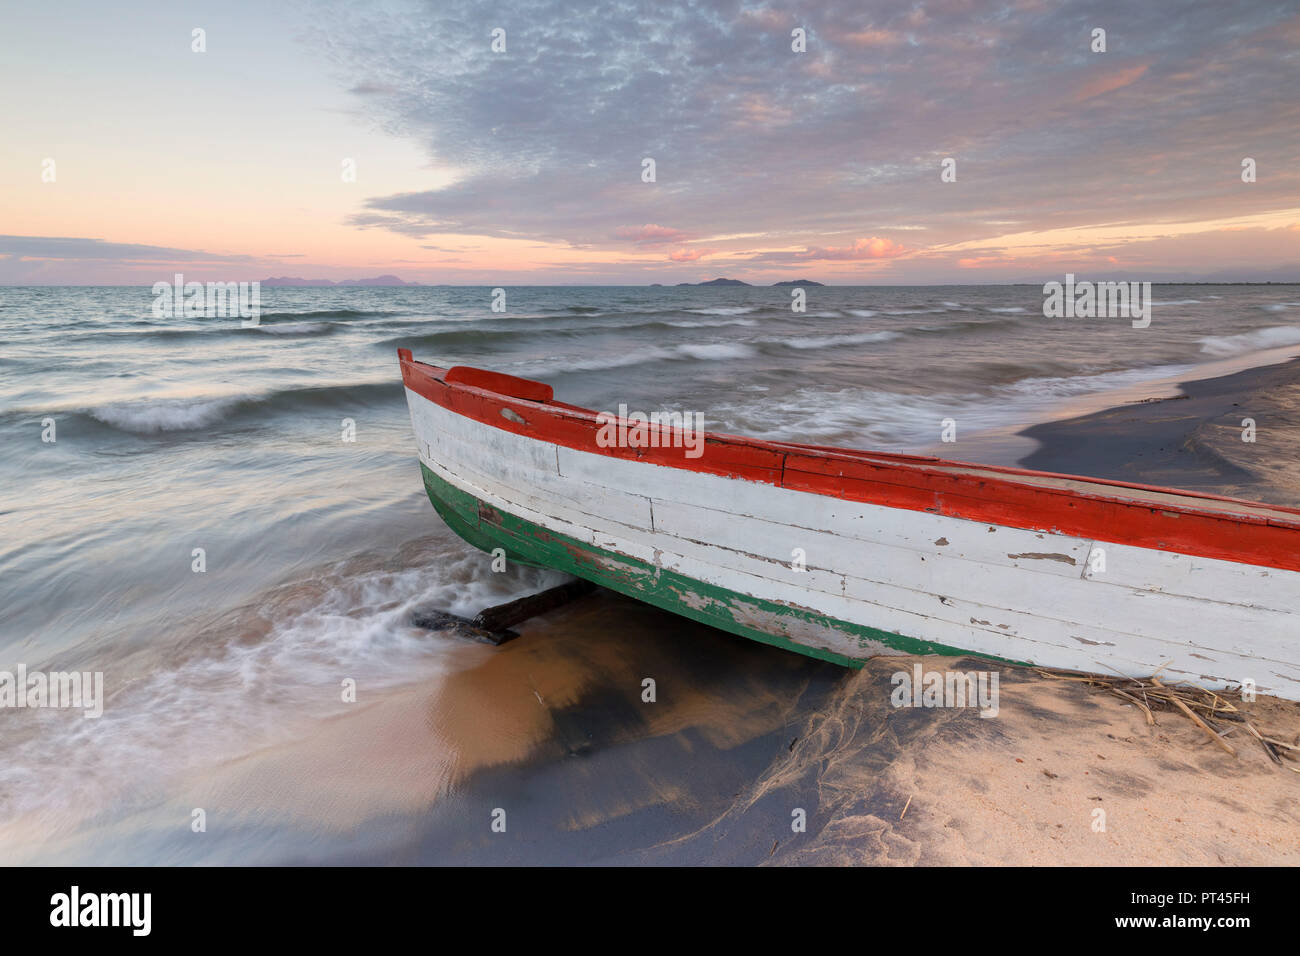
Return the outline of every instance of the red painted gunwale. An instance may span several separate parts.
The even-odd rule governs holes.
[[[460,368],[453,371],[413,360],[410,350],[398,349],[404,386],[438,405],[483,424],[548,443],[597,454],[772,485],[845,500],[930,513],[1037,532],[1053,532],[1088,539],[1300,572],[1300,510],[1160,487],[926,457],[851,450],[707,433],[703,456],[687,459],[680,448],[600,447],[595,440],[600,426],[594,411],[539,397],[550,387],[503,374]],[[1076,481],[1115,492],[1094,492],[1033,482],[1037,479]],[[1126,490],[1178,496],[1179,502],[1147,502],[1122,494]],[[1269,514],[1242,513],[1216,507],[1216,503],[1267,509]],[[532,400],[483,386],[490,383],[517,393],[539,395]],[[519,420],[503,416],[509,408]]]

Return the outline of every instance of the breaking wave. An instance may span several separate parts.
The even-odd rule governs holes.
[[[243,400],[236,398],[213,399],[163,399],[105,405],[90,410],[89,414],[98,421],[120,430],[141,434],[202,429],[221,420]]]
[[[1200,339],[1202,352],[1214,356],[1228,356],[1278,347],[1300,344],[1300,327],[1292,326],[1277,326],[1234,335],[1218,337],[1207,337]]]
[[[238,417],[253,414],[268,416],[283,412],[333,407],[348,409],[388,400],[401,401],[402,387],[398,381],[335,386],[290,388],[249,396],[229,395],[216,397],[136,399],[102,405],[86,410],[85,414],[99,423],[118,430],[142,435],[202,430]]]
[[[894,331],[875,331],[853,334],[814,336],[799,336],[782,339],[765,339],[761,341],[800,350],[811,350],[889,341],[901,338],[903,333]]]
[[[497,574],[473,552],[450,554],[436,537],[407,546],[398,559],[350,558],[265,593],[249,606],[231,611],[172,646],[139,677],[126,682],[112,662],[106,666],[103,716],[91,721],[55,712],[0,740],[0,807],[4,817],[53,807],[102,806],[111,793],[128,799],[151,792],[161,779],[219,763],[292,738],[348,706],[340,698],[340,678],[351,678],[366,691],[436,680],[450,668],[452,651],[475,653],[463,640],[412,626],[412,610],[429,606],[468,618],[487,605],[501,603],[564,581],[564,574],[519,567]],[[32,774],[19,752],[81,753],[85,760],[46,762],[41,774]]]

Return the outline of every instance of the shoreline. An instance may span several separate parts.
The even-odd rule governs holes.
[[[1064,399],[1042,410],[1040,415],[1028,425],[1021,423],[1002,425],[978,431],[960,440],[975,446],[973,451],[955,452],[953,444],[935,443],[918,448],[915,453],[978,463],[1003,466],[1017,466],[1037,451],[1041,443],[1039,436],[1030,434],[1034,429],[1087,416],[1121,406],[1180,396],[1182,385],[1300,361],[1300,346],[1287,345],[1186,366],[1161,366],[1162,374],[1130,384],[1083,394]]]
[[[1162,383],[1150,394],[1086,413],[1035,424],[1018,433],[1038,446],[1019,460],[1019,465],[1033,470],[1108,479],[1212,493],[1287,506],[1300,506],[1300,466],[1295,449],[1300,448],[1300,357],[1289,357],[1277,362],[1181,381],[1171,394]],[[1247,420],[1254,423],[1253,441],[1245,441]]]

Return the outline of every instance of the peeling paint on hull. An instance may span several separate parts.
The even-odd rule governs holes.
[[[631,557],[597,549],[491,507],[438,477],[421,463],[424,484],[431,503],[449,527],[470,544],[488,553],[501,547],[509,559],[530,566],[560,570],[685,617],[754,640],[844,666],[859,668],[869,657],[893,654],[932,654],[961,655],[967,651],[833,619],[805,608],[787,606],[709,585]],[[843,643],[846,639],[855,643],[858,653],[852,656],[829,649],[829,645]]]

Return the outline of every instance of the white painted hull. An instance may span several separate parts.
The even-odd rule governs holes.
[[[407,396],[421,460],[433,475],[489,506],[555,533],[765,603],[805,609],[860,626],[994,657],[1065,669],[1147,676],[1159,669],[1163,678],[1219,689],[1251,680],[1260,692],[1300,700],[1296,616],[1300,611],[1300,572],[1002,526],[953,517],[839,499],[762,483],[586,452],[493,427],[443,407],[408,388]],[[854,659],[899,652],[888,645],[815,625],[802,625],[795,642]],[[797,570],[799,548],[807,570]]]

